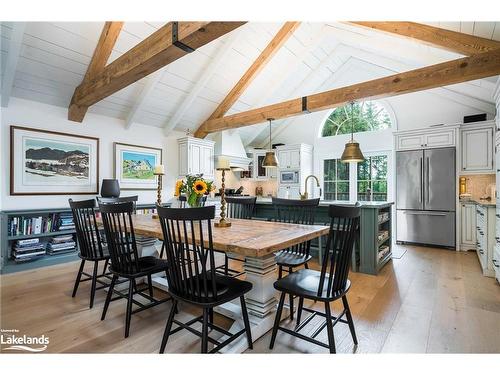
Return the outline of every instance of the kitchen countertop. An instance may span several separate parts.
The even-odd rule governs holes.
[[[360,201],[360,206],[367,208],[372,207],[376,208],[394,204],[394,202],[380,201]],[[332,204],[350,206],[354,206],[354,203],[350,202],[343,201],[325,200],[320,200],[319,206],[327,206]],[[258,197],[256,204],[272,204],[272,198],[270,197]]]
[[[377,208],[389,206],[394,204],[394,202],[386,201],[360,201],[360,207],[369,208]],[[328,206],[334,204],[339,205],[350,206],[354,206],[354,203],[345,201],[324,200],[320,200],[319,206]],[[273,202],[271,197],[257,197],[256,205],[257,204],[269,205]],[[215,198],[208,197],[206,202],[211,202],[215,203],[220,202],[220,197],[213,197]]]
[[[468,200],[460,200],[460,203],[471,203],[484,206],[487,207],[496,207],[496,203],[495,200],[489,200],[491,201],[485,200],[480,200],[470,199]]]

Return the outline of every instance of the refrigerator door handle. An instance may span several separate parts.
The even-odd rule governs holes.
[[[420,157],[420,184],[419,182],[420,187],[420,191],[419,202],[422,203],[423,199],[423,157]]]
[[[430,162],[430,158],[428,157],[426,157],[426,183],[425,181],[426,189],[426,202],[429,203],[430,201],[430,187],[429,174]]]
[[[446,213],[437,212],[425,211],[404,211],[402,212],[406,215],[417,215],[436,216],[445,216],[448,214]]]

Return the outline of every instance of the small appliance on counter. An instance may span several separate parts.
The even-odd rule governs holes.
[[[261,186],[257,186],[255,189],[255,195],[258,196],[263,196],[263,187]]]

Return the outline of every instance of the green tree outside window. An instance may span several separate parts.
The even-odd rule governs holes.
[[[360,132],[383,130],[391,127],[391,123],[389,115],[383,106],[371,101],[353,103],[352,112],[350,104],[342,107],[337,108],[329,115],[324,124],[322,131],[322,136],[325,137],[351,133],[351,126],[353,126],[355,133]]]

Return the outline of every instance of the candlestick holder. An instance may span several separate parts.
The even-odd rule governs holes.
[[[162,185],[162,178],[164,174],[165,173],[155,173],[153,174],[157,176],[157,198],[156,202],[157,206],[161,206],[161,202],[162,196],[161,197]],[[153,219],[157,219],[160,217],[156,213],[152,215]]]
[[[220,218],[219,222],[214,223],[215,227],[228,227],[232,226],[230,221],[226,219],[226,211],[225,190],[225,171],[230,170],[230,168],[218,168],[216,169],[222,171],[221,186],[221,211]]]

